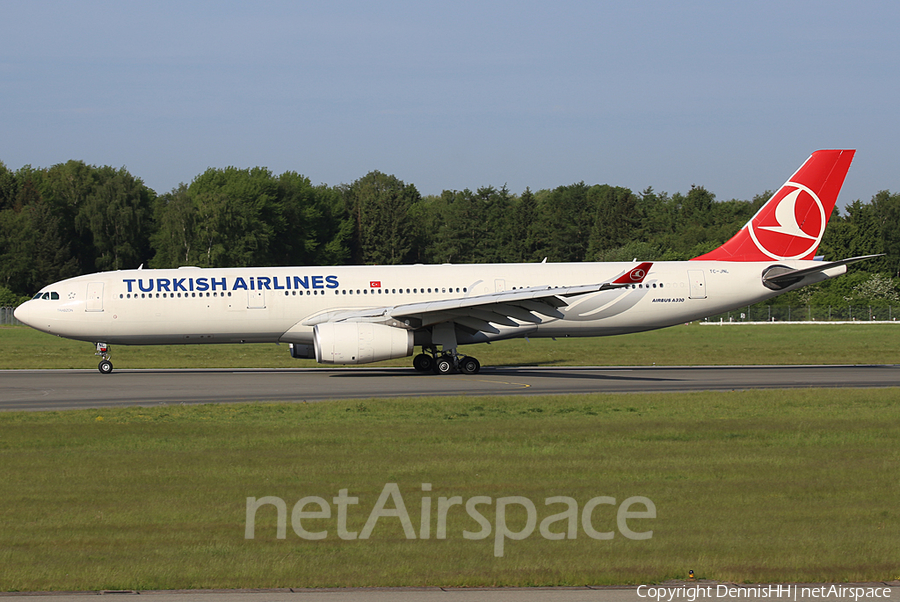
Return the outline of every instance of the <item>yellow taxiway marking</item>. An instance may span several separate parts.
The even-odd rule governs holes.
[[[521,387],[522,388],[530,388],[532,385],[525,383],[519,383],[504,381],[494,380],[490,380],[478,379],[477,383],[478,382],[483,382],[493,384],[502,384]]]

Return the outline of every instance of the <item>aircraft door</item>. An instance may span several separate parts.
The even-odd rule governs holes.
[[[707,298],[706,290],[705,275],[703,270],[688,270],[688,274],[690,290],[690,294],[689,298],[694,299],[703,299]]]
[[[103,295],[104,283],[100,282],[93,282],[88,284],[87,295],[87,301],[85,309],[86,312],[103,312]]]
[[[255,290],[253,291],[248,291],[249,296],[248,299],[248,309],[263,309],[266,307],[265,302],[265,290]]]

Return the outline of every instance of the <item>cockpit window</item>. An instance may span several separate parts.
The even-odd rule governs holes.
[[[50,299],[53,300],[59,300],[59,294],[56,292],[51,292],[50,295]]]
[[[33,300],[39,299],[46,300],[59,300],[59,294],[56,292],[38,292],[33,298]]]

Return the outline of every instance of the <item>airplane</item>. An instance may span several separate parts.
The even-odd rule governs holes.
[[[761,301],[845,273],[848,265],[874,255],[827,262],[815,256],[854,154],[855,150],[823,150],[815,151],[737,234],[717,249],[688,261],[643,262],[403,265],[373,266],[138,269],[95,273],[52,283],[15,310],[15,318],[35,329],[61,337],[95,343],[100,373],[111,374],[110,345],[253,343],[288,343],[291,357],[313,359],[322,364],[361,364],[412,356],[416,347],[422,348],[411,363],[418,372],[476,374],[481,367],[477,358],[459,353],[459,346],[523,337],[594,337],[639,332],[681,324]]]

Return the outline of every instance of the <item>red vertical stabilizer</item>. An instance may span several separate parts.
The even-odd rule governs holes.
[[[856,150],[820,150],[813,153],[809,158],[736,235],[714,251],[694,258],[694,260],[742,261],[763,261],[793,259],[813,260],[820,243],[846,175]]]

